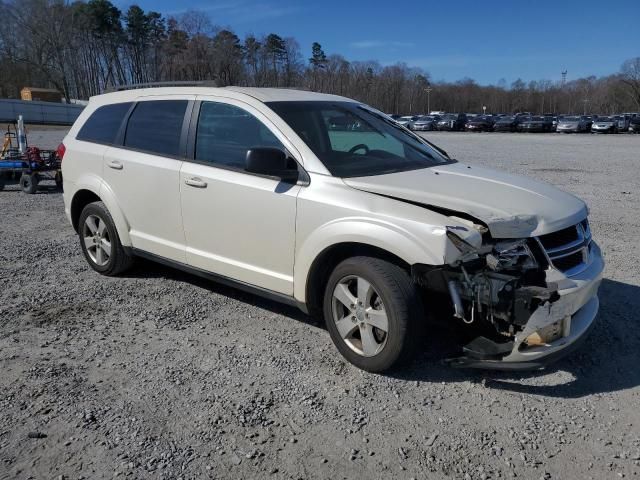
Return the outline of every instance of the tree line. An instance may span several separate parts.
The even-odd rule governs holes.
[[[640,57],[624,62],[619,72],[603,77],[594,76],[563,82],[546,80],[526,82],[520,79],[508,85],[503,80],[496,85],[482,86],[469,77],[456,82],[435,82],[427,71],[400,63],[393,65],[382,65],[376,61],[349,61],[340,54],[326,54],[319,43],[313,43],[306,54],[294,37],[282,37],[275,33],[260,36],[248,35],[241,39],[230,29],[216,27],[206,13],[195,11],[168,17],[153,11],[145,11],[134,4],[123,12],[108,0],[81,0],[69,3],[65,0],[0,0],[0,97],[17,98],[23,86],[52,87],[61,91],[66,99],[86,99],[118,85],[149,82],[213,80],[220,86],[231,85],[299,88],[342,95],[363,101],[389,113],[414,114],[433,110],[479,112],[485,105],[487,112],[584,113],[609,113],[640,110]]]

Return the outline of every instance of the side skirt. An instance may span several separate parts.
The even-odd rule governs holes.
[[[128,254],[142,258],[204,278],[210,281],[228,286],[234,288],[271,300],[288,305],[297,307],[305,313],[309,313],[305,303],[297,301],[294,297],[253,285],[195,267],[160,256],[138,249],[130,247],[124,247]]]

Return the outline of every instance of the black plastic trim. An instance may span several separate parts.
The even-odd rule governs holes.
[[[116,146],[122,148],[123,148],[125,135],[129,120],[131,116],[137,105],[137,101],[132,101],[129,109],[123,118],[122,122],[119,129],[112,146]]]
[[[543,369],[565,357],[581,347],[590,333],[593,329],[595,321],[572,343],[564,348],[533,361],[513,362],[477,359],[466,356],[452,358],[444,360],[444,364],[458,368],[469,368],[491,370],[518,371],[519,370],[539,370]]]
[[[192,266],[132,247],[126,247],[125,251],[130,254],[156,262],[206,279],[215,282],[266,298],[281,303],[300,308],[303,312],[307,313],[307,308],[305,304],[295,299],[294,297],[250,284]]]

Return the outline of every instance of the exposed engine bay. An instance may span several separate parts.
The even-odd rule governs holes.
[[[463,346],[464,355],[457,363],[464,365],[465,359],[486,360],[499,360],[513,351],[516,336],[522,332],[536,310],[548,307],[560,299],[557,283],[547,281],[548,260],[541,244],[536,238],[514,239],[493,239],[488,229],[478,223],[464,222],[471,225],[482,237],[481,245],[476,247],[467,242],[460,233],[461,227],[447,227],[447,237],[462,254],[452,263],[438,267],[418,266],[414,268],[414,280],[429,291],[445,294],[450,298],[453,316],[465,325],[479,333]],[[570,324],[570,316],[557,321],[550,321],[548,325],[527,336],[518,348],[540,346],[567,335]]]

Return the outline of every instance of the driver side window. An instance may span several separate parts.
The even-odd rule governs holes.
[[[325,123],[332,151],[362,153],[367,150],[380,150],[400,156],[404,156],[404,147],[402,143],[393,137],[384,134],[373,129],[359,118],[346,111],[338,110],[322,110],[322,116]],[[366,146],[366,149],[362,147],[357,150],[354,148],[360,145]]]
[[[222,103],[205,101],[201,104],[196,135],[195,159],[202,162],[244,170],[247,150],[258,147],[272,147],[284,149],[283,145],[266,126],[250,113],[236,106]]]

